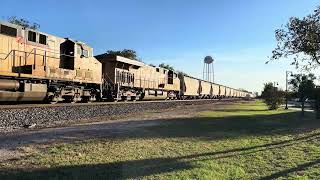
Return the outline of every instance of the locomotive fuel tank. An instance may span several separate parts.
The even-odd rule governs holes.
[[[19,81],[15,80],[1,79],[0,80],[0,90],[11,91],[17,91],[19,89],[20,85]]]

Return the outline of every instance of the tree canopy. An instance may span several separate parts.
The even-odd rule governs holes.
[[[292,89],[297,95],[300,100],[300,101],[304,101],[307,98],[312,98],[314,93],[314,89],[315,87],[314,80],[317,78],[313,75],[315,74],[307,74],[309,75],[301,74],[295,74],[291,80],[290,79],[289,83],[292,87]]]
[[[27,20],[22,18],[17,18],[16,16],[12,16],[10,17],[6,20],[9,20],[7,21],[13,24],[19,25],[25,28],[33,29],[34,30],[38,30],[40,27],[41,26],[37,23],[32,23]]]
[[[270,96],[271,92],[274,91],[274,87],[272,82],[271,82],[264,84],[264,88],[261,94],[262,99],[263,98],[266,98]]]
[[[175,68],[174,67],[169,65],[169,64],[162,63],[158,65],[160,66],[159,67],[174,71],[176,71],[179,75],[188,76],[190,76],[182,71],[175,70]]]
[[[315,88],[314,80],[317,78],[312,74],[304,75],[306,74],[295,74],[289,83],[292,85],[292,88],[295,93],[298,97],[301,102],[301,105],[302,115],[304,115],[304,105],[307,98],[314,98]]]
[[[277,46],[272,52],[272,56],[270,60],[277,60],[283,58],[288,58],[292,59],[292,65],[308,70],[311,68],[314,68],[320,65],[320,5],[314,12],[302,18],[295,17],[291,17],[287,23],[284,28],[278,29],[275,32],[277,42]]]
[[[164,63],[161,63],[160,65],[159,63],[159,67],[163,68],[174,71],[175,70],[174,67]]]
[[[108,49],[107,54],[120,56],[128,58],[134,60],[141,61],[138,57],[136,51],[129,49],[125,49],[121,50],[116,50],[118,51],[113,50],[109,50]]]

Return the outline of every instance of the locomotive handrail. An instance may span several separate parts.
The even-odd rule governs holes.
[[[43,56],[56,59],[59,59],[60,57],[53,56],[49,56],[42,54],[35,53],[31,53],[34,49],[35,50],[37,48],[33,49],[30,53],[29,56],[31,54],[36,55]],[[76,57],[74,56],[64,54],[60,54],[60,56],[72,57]],[[27,51],[15,50],[11,50],[13,51],[25,53]],[[46,52],[51,52],[53,51],[43,51]],[[52,52],[56,54],[59,54],[54,52]],[[39,49],[37,49],[37,50],[41,50]]]
[[[111,83],[111,84],[115,84],[110,77],[106,74],[105,73],[103,79],[103,81],[108,81],[108,80],[104,78],[105,77],[107,77]],[[105,83],[110,87],[112,86],[108,83]]]
[[[14,50],[11,50],[7,55],[5,58],[0,58],[2,60],[6,60],[9,56]],[[7,54],[5,53],[0,53],[3,54]]]
[[[34,52],[36,48],[34,48],[28,53],[29,54],[25,56],[25,59],[27,59],[32,52],[33,50]],[[26,53],[26,52],[25,51],[25,53]]]
[[[61,57],[52,56],[48,56],[44,54],[32,53],[32,51],[33,51],[37,48],[35,48],[31,51],[30,51],[28,55],[27,54],[26,58],[29,57],[30,54],[36,55],[43,56],[50,58],[58,59]],[[16,50],[11,50],[8,54],[4,53],[0,53],[1,54],[6,54],[6,57],[4,58],[0,58],[0,60],[5,60],[14,52],[27,53],[26,51]],[[64,54],[60,54],[60,56],[72,57],[76,57],[74,56]],[[52,51],[48,51],[46,52],[51,52],[52,54]],[[58,54],[58,53],[53,52],[53,53]],[[17,56],[19,55],[14,55]],[[39,48],[38,50],[40,50]]]

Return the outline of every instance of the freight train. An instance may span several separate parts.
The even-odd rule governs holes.
[[[0,102],[44,101],[49,103],[66,102],[79,102],[132,100],[157,99],[179,99],[210,98],[247,97],[252,95],[249,92],[232,88],[181,74],[167,69],[151,66],[141,62],[123,57],[106,54],[94,56],[92,48],[85,43],[68,38],[62,38],[20,26],[5,22],[0,22]]]

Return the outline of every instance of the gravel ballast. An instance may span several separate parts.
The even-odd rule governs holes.
[[[126,115],[136,113],[140,113],[145,111],[156,110],[161,110],[166,109],[173,108],[177,106],[196,105],[212,103],[217,103],[217,100],[199,100],[197,101],[160,101],[150,102],[128,103],[122,103],[100,104],[97,103],[93,104],[87,104],[79,106],[76,105],[72,106],[44,106],[13,108],[4,108],[0,109],[0,132],[7,132],[34,126],[41,127],[49,127],[56,126],[60,124],[68,124],[68,122],[75,122],[86,119],[88,120],[96,118],[104,117],[108,117],[120,115]],[[221,100],[218,102],[229,101],[231,100]]]

